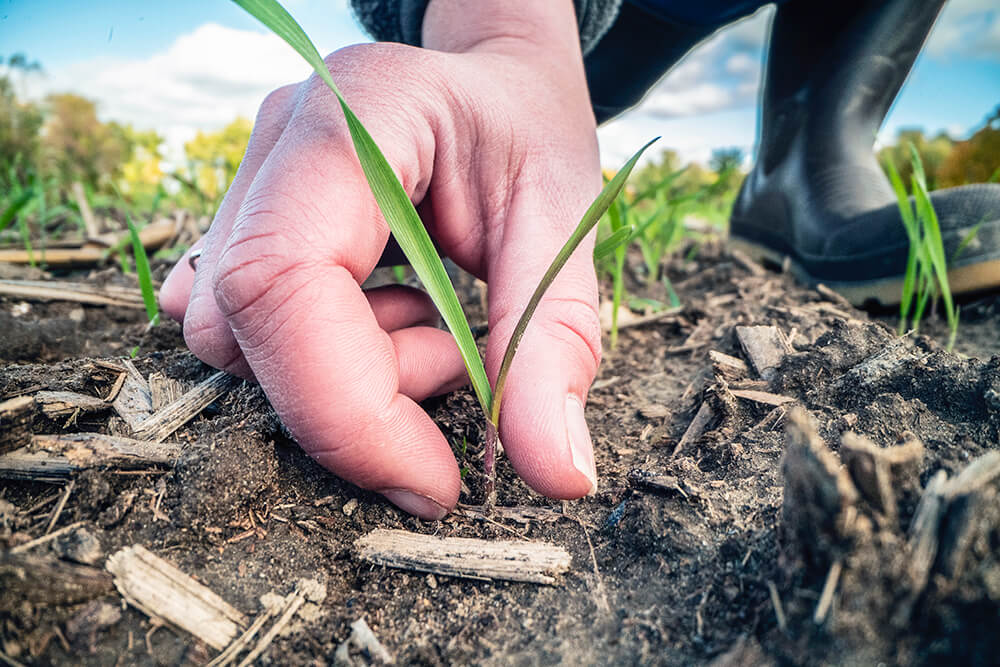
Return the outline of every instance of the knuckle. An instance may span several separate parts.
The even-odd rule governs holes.
[[[260,211],[242,215],[237,227],[220,255],[212,277],[212,285],[216,304],[224,317],[233,324],[232,320],[245,313],[249,316],[253,315],[254,307],[282,281],[283,277],[301,267],[302,263],[298,249],[304,246],[290,233],[290,224],[281,224],[288,211],[283,208],[283,213]]]
[[[563,343],[565,348],[590,370],[596,373],[602,357],[601,342],[601,328],[597,309],[595,305],[584,300],[564,298],[555,298],[545,302],[544,324],[545,332],[548,336]]]

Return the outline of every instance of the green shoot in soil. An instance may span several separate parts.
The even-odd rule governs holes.
[[[928,304],[941,297],[950,330],[948,349],[953,347],[957,333],[958,323],[958,307],[953,300],[947,274],[947,263],[938,218],[929,196],[923,164],[916,147],[910,144],[913,172],[911,177],[912,201],[892,160],[887,158],[886,164],[890,181],[895,192],[900,213],[910,244],[900,303],[900,322],[899,331],[901,335],[909,328],[917,332]]]
[[[233,0],[289,44],[311,65],[316,73],[335,95],[345,116],[355,149],[373,195],[393,235],[455,338],[478,400],[487,419],[485,463],[488,501],[493,497],[493,465],[502,392],[511,361],[527,325],[544,292],[575,249],[619,194],[644,147],[626,165],[607,185],[584,215],[580,223],[541,280],[517,326],[507,348],[496,383],[496,392],[492,391],[481,359],[463,310],[439,256],[411,201],[381,151],[341,94],[318,51],[300,26],[276,0]]]
[[[150,267],[147,254],[140,238],[136,227],[127,211],[125,217],[128,228],[132,246],[137,275],[147,314],[151,325],[155,325],[159,318],[158,303],[153,285]]]

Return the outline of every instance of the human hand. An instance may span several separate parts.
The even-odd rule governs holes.
[[[357,485],[380,492],[403,509],[426,518],[439,518],[456,504],[460,484],[457,466],[446,440],[416,402],[466,383],[465,369],[450,334],[430,326],[438,317],[426,295],[398,286],[363,292],[360,286],[376,264],[390,235],[359,166],[341,111],[332,93],[314,76],[302,84],[275,90],[261,107],[245,157],[205,240],[195,273],[182,258],[161,288],[161,304],[168,314],[183,321],[188,347],[206,363],[258,381],[297,442],[326,468]],[[444,254],[490,284],[490,334],[485,362],[494,381],[509,337],[534,288],[600,186],[595,129],[585,82],[572,2],[514,3],[498,0],[432,0],[424,20],[424,50],[393,44],[362,45],[337,51],[325,60],[346,99],[377,141]],[[576,252],[542,300],[512,366],[501,409],[500,436],[512,465],[531,487],[552,498],[576,498],[596,487],[592,450],[582,408],[601,355],[591,241]]]

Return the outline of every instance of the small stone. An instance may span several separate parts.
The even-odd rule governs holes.
[[[82,526],[57,538],[53,542],[52,549],[60,558],[87,565],[94,565],[103,560],[106,554],[100,541],[88,528]]]
[[[432,589],[436,589],[438,585],[438,582],[433,574],[428,574],[426,580],[428,586]]]
[[[358,506],[358,502],[356,498],[352,498],[343,505],[342,511],[346,516],[350,517],[354,513]]]

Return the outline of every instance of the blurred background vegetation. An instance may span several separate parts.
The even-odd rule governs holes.
[[[124,229],[125,211],[141,224],[182,210],[208,222],[233,178],[250,137],[251,121],[240,117],[216,132],[201,132],[185,144],[183,157],[164,156],[164,139],[156,131],[100,120],[95,102],[71,93],[53,94],[38,102],[25,100],[26,81],[43,73],[42,65],[20,53],[0,58],[0,227],[7,226],[0,241],[16,242],[20,239],[51,239],[84,231],[84,209],[89,208],[106,228]],[[707,164],[683,163],[678,153],[668,148],[635,173],[626,195],[625,224],[641,229],[634,239],[650,264],[647,280],[656,280],[655,263],[684,236],[705,231],[724,232],[731,207],[749,162],[739,149],[722,148],[715,151]],[[921,155],[931,189],[1000,179],[1000,105],[968,140],[957,141],[943,133],[929,138],[917,129],[901,131],[895,144],[882,149],[881,157],[891,156],[902,172],[909,168],[908,143],[912,143]]]

